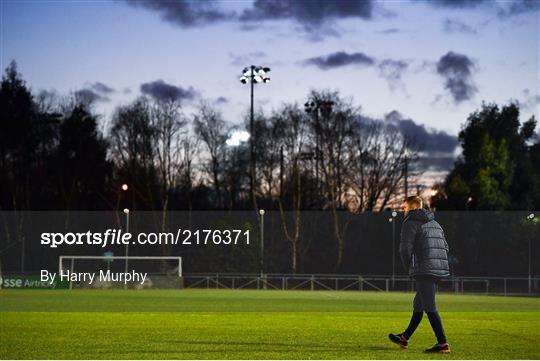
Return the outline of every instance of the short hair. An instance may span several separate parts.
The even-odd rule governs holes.
[[[423,201],[421,197],[417,196],[410,196],[406,198],[405,197],[404,203],[407,203],[409,207],[417,206],[417,208],[422,208],[423,206]]]

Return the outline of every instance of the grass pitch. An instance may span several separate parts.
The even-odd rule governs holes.
[[[401,332],[408,325],[413,293],[339,292],[317,291],[191,290],[0,290],[0,358],[6,359],[442,359],[539,359],[540,298],[478,296],[441,294],[438,298],[438,305],[452,350],[452,354],[424,354],[422,350],[436,343],[426,316],[413,338],[409,350],[401,350],[387,340],[388,332]]]

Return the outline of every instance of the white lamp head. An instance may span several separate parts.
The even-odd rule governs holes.
[[[130,212],[128,208],[126,208],[122,211],[126,214],[130,214],[128,213]]]

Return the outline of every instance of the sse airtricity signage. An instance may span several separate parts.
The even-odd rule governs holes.
[[[28,289],[56,289],[63,288],[61,289],[69,288],[69,283],[64,281],[46,282],[41,281],[40,276],[26,276],[10,275],[8,276],[0,277],[0,288],[21,289],[23,288]]]

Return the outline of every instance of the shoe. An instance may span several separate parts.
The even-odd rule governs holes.
[[[389,334],[388,336],[390,341],[398,345],[403,349],[408,349],[408,339],[403,336],[403,334],[396,334],[398,335],[393,334]]]
[[[450,353],[449,343],[438,343],[431,348],[425,350],[426,353]]]

